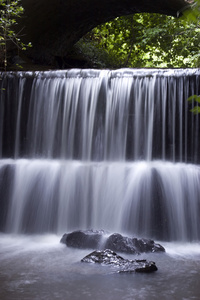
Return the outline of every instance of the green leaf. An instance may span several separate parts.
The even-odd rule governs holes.
[[[195,114],[195,115],[200,113],[200,107],[199,106],[195,106],[194,108],[190,110],[191,112]]]
[[[190,96],[187,100],[189,101],[193,101],[194,100],[199,103],[200,103],[200,95],[194,95]]]

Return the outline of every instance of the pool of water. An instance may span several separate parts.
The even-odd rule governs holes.
[[[28,235],[24,236],[20,235],[15,235],[0,234],[0,299],[7,300],[18,299],[22,300],[41,299],[84,300],[88,299],[97,300],[112,300],[163,299],[189,299],[200,299],[200,243],[188,243],[184,244],[176,243],[161,243],[166,249],[166,253],[158,254],[143,254],[138,258],[143,258],[155,261],[158,268],[157,272],[146,274],[133,273],[131,274],[117,274],[115,267],[101,266],[94,264],[87,264],[79,262],[83,257],[91,252],[90,250],[79,250],[67,248],[65,245],[59,243],[60,236],[54,235]],[[123,255],[123,257],[134,259],[139,257],[138,256]]]

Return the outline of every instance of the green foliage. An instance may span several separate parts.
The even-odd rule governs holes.
[[[184,13],[184,18],[186,18],[188,20],[197,24],[199,23],[200,7],[200,0],[194,0],[193,3],[192,5],[191,3],[191,8],[190,10],[186,10]]]
[[[31,42],[30,44],[26,45],[21,41],[20,36],[21,32],[16,33],[13,29],[16,24],[17,26],[17,19],[23,15],[24,11],[23,7],[20,4],[20,0],[13,0],[15,1],[7,0],[0,0],[0,52],[1,50],[0,60],[3,61],[4,68],[5,72],[7,68],[7,57],[8,43],[10,42],[14,44],[19,48],[23,50],[25,50],[27,46],[31,46]]]
[[[88,36],[92,33],[89,33],[89,34],[85,36],[75,45],[75,49],[76,53],[82,56],[90,63],[91,61],[91,65],[96,68],[117,68],[118,64],[115,60],[114,56],[109,54],[105,49],[99,48],[96,44],[95,42],[91,42],[90,37],[88,39]]]
[[[192,10],[186,12],[184,15],[187,21],[192,22],[199,28],[200,28],[200,0],[196,0],[194,4],[193,5]],[[200,104],[200,95],[193,95],[187,99],[190,103],[191,101],[193,106],[194,102],[198,103],[190,110],[190,111],[195,114],[199,114],[200,112],[200,106],[197,104]],[[199,51],[196,55],[198,64],[199,67],[200,65],[200,55]]]
[[[200,113],[200,106],[198,106],[198,102],[200,105],[200,95],[193,95],[189,97],[188,100],[188,101],[193,103],[194,101],[197,102],[197,105],[193,107],[190,111],[194,113],[195,114],[196,114]]]
[[[82,39],[78,44],[81,51],[89,56],[90,52],[87,52],[87,47],[91,48],[96,60],[102,61],[102,65],[105,65],[108,57],[113,67],[156,67],[179,68],[196,67],[200,66],[200,54],[199,50],[200,42],[200,20],[199,15],[200,0],[197,1],[192,10],[181,18],[176,18],[163,15],[143,13],[123,17],[119,17],[112,21],[101,25],[95,28]],[[105,62],[103,54],[105,52]]]

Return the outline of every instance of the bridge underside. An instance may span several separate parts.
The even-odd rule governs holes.
[[[127,15],[135,13],[149,12],[150,13],[157,13],[176,16],[184,10],[188,5],[189,1],[185,0],[58,0],[22,0],[22,4],[25,9],[25,16],[19,20],[19,29],[23,28],[24,40],[26,42],[32,41],[33,47],[29,51],[29,55],[36,61],[45,63],[46,62],[51,62],[56,56],[59,57],[65,56],[79,39],[97,25],[113,19],[118,16]]]

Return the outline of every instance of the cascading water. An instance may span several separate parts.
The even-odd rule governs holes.
[[[137,70],[125,69],[116,71],[102,70],[75,70],[44,72],[32,72],[2,73],[0,83],[0,264],[0,299],[9,300],[13,299],[28,300],[44,299],[89,300],[122,300],[199,299],[200,231],[200,126],[199,115],[194,115],[189,110],[196,104],[187,102],[189,96],[200,93],[200,70]],[[145,259],[155,261],[159,270],[153,274],[117,274],[116,269],[109,266],[83,265],[80,261],[90,250],[73,249],[59,243],[62,233],[86,228],[101,229],[126,234],[130,236],[149,237],[160,240],[167,253],[145,253]],[[131,259],[139,258],[133,255],[127,256]]]
[[[165,240],[200,240],[200,166],[200,131],[199,116],[191,113],[187,97],[200,93],[200,70],[133,70],[127,69],[113,71],[77,70],[42,72],[23,72],[2,74],[1,82],[0,115],[0,200],[1,212],[0,227],[2,231],[16,233],[66,232],[70,230],[91,228],[108,230],[112,232],[119,232]]]

